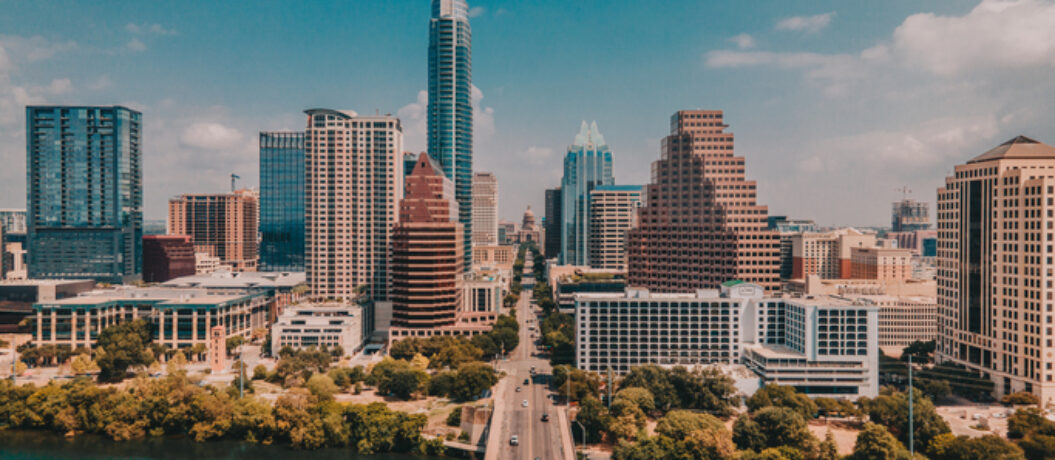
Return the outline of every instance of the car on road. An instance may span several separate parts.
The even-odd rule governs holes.
[[[517,392],[521,392],[522,391],[522,387],[518,387],[520,386],[516,387],[515,391]]]
[[[530,385],[530,379],[526,378],[525,377],[523,384],[526,385]]]
[[[528,402],[527,400],[523,400],[521,404],[523,408],[524,407],[528,407]]]
[[[519,440],[517,435],[512,435],[509,442],[511,446],[516,446],[519,444]]]
[[[549,420],[549,418],[548,413],[543,413],[541,417],[541,421],[544,422],[550,421]]]

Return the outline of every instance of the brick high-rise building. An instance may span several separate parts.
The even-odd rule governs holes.
[[[161,283],[179,277],[196,275],[196,268],[195,249],[190,236],[184,235],[145,235],[143,239],[143,281],[150,283]]]
[[[258,256],[257,234],[258,230],[258,198],[254,192],[242,189],[232,193],[183,195],[169,200],[168,235],[187,235],[191,237],[196,252],[203,253],[219,258],[221,262],[236,271],[256,271]]]
[[[489,172],[478,172],[473,175],[472,190],[472,245],[498,245],[498,181],[496,176]]]
[[[828,232],[802,232],[790,236],[791,245],[792,269],[790,279],[803,279],[810,275],[817,275],[823,279],[847,279],[852,277],[852,256],[851,249],[856,248],[871,248],[876,247],[876,235],[872,233],[865,233],[853,228],[843,228]]]
[[[305,134],[305,178],[306,270],[308,283],[315,298],[338,298],[351,299],[365,294],[378,301],[387,300],[390,281],[388,266],[391,248],[391,229],[398,220],[397,205],[403,194],[403,138],[400,119],[390,116],[359,116],[355,113],[325,109],[307,109],[307,126]]]
[[[626,271],[626,233],[637,224],[637,210],[642,205],[643,187],[639,185],[609,185],[595,187],[589,194],[590,215],[589,232],[589,264],[591,268]]]
[[[767,229],[768,208],[756,202],[756,183],[745,178],[743,157],[734,156],[733,133],[726,133],[721,111],[678,111],[671,117],[671,134],[662,141],[662,157],[652,165],[651,184],[647,185],[646,204],[639,212],[639,226],[628,233],[628,285],[663,292],[691,292],[700,288],[717,288],[723,282],[736,279],[758,284],[771,293],[779,288],[779,245],[776,233]]]
[[[936,361],[964,366],[992,380],[997,397],[1013,392],[1026,391],[1039,396],[1044,407],[1055,402],[1055,333],[1051,279],[1055,264],[1053,258],[1055,179],[1055,147],[1019,136],[954,168],[954,172],[937,191],[937,272],[939,324]]]
[[[420,154],[413,172],[406,176],[405,196],[400,203],[399,220],[393,231],[391,271],[392,328],[390,332],[393,336],[416,335],[412,330],[454,326],[461,301],[461,282],[464,275],[462,245],[463,229],[458,220],[457,203],[454,199],[452,182],[445,177],[441,166],[426,154]]]
[[[912,278],[912,254],[909,249],[876,247],[870,248],[855,248],[851,248],[851,279],[899,280],[906,280]]]

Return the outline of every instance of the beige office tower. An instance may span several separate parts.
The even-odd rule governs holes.
[[[768,293],[779,290],[779,245],[777,233],[767,229],[768,207],[758,204],[756,182],[745,179],[745,159],[734,154],[733,134],[726,132],[722,112],[711,110],[678,111],[671,119],[671,134],[662,140],[662,157],[652,164],[651,183],[646,186],[646,205],[639,211],[639,226],[628,233],[628,286],[647,288],[657,292],[691,292],[703,288],[717,288],[726,281],[740,280],[761,285]]]
[[[939,320],[937,361],[961,365],[976,371],[995,382],[995,396],[1022,391],[1031,392],[1040,397],[1043,405],[1055,404],[1055,333],[1053,289],[1055,233],[1055,148],[1028,138],[1019,136],[955,168],[944,187],[937,190],[937,273]]]
[[[391,277],[388,269],[393,225],[398,221],[397,206],[403,195],[403,140],[400,119],[390,116],[358,116],[355,112],[324,109],[307,110],[307,127],[305,133],[305,186],[306,264],[307,280],[315,298],[353,298],[364,294],[375,300],[387,300]]]
[[[481,245],[489,246],[498,244],[498,182],[496,177],[493,173],[485,172],[478,172],[473,175],[472,190],[472,246]]]
[[[594,188],[589,194],[589,237],[588,242],[589,264],[593,269],[626,271],[626,233],[637,225],[637,210],[642,205],[643,187],[639,185],[602,185]]]
[[[191,237],[195,252],[218,258],[220,263],[236,271],[256,271],[258,258],[258,196],[255,191],[244,189],[222,194],[186,194],[170,199],[167,231],[168,235],[187,235]]]
[[[824,279],[847,279],[852,277],[852,248],[876,248],[876,235],[872,233],[864,233],[853,228],[844,228],[828,232],[802,232],[791,237],[792,254],[792,272],[791,279],[804,279],[810,275],[817,275]]]

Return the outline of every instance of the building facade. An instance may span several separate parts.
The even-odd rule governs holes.
[[[196,274],[196,268],[195,249],[191,237],[186,235],[148,235],[143,237],[143,281],[150,283],[161,283],[178,277],[189,276]]]
[[[757,204],[757,183],[745,179],[744,158],[733,153],[733,134],[727,132],[721,111],[678,111],[671,119],[671,133],[662,141],[662,157],[652,165],[651,183],[646,186],[646,204],[639,212],[639,226],[628,233],[628,285],[666,292],[692,292],[700,288],[716,288],[723,282],[736,279],[761,285],[770,293],[779,289],[779,244],[777,234],[767,228],[768,207]]]
[[[102,107],[28,106],[26,111],[27,167],[27,244],[29,278],[88,278],[111,283],[131,282],[141,278],[142,196],[141,144],[141,113],[120,106]]]
[[[589,249],[589,265],[594,268],[626,271],[626,233],[637,225],[637,213],[643,201],[643,186],[621,185],[606,185],[593,188],[589,195],[590,217],[588,245]]]
[[[27,233],[27,211],[24,209],[0,209],[0,227],[2,227],[3,231],[9,233]]]
[[[910,199],[904,199],[893,204],[892,209],[892,232],[908,232],[920,230],[926,230],[931,228],[929,216],[929,203],[918,201]]]
[[[480,245],[498,245],[498,179],[493,173],[485,172],[474,173],[472,191],[473,197],[472,220],[472,240],[473,246]]]
[[[803,279],[811,275],[817,275],[824,279],[846,279],[852,277],[852,248],[873,248],[877,246],[875,233],[865,233],[852,228],[844,228],[828,232],[819,233],[807,232],[791,235],[792,269],[791,279]]]
[[[444,174],[454,182],[455,196],[459,209],[459,221],[464,228],[463,245],[464,268],[471,267],[472,224],[473,136],[472,77],[472,39],[468,6],[464,0],[432,0],[432,10],[429,28],[428,69],[428,103],[427,108],[428,154],[442,166]]]
[[[517,254],[517,247],[510,245],[498,245],[494,246],[474,246],[473,251],[473,263],[474,269],[479,268],[494,268],[506,270],[512,270]]]
[[[561,247],[559,259],[561,264],[578,265],[589,265],[590,207],[589,200],[591,191],[596,187],[615,185],[612,170],[612,154],[597,127],[596,122],[588,125],[583,121],[579,132],[568,149],[564,159],[564,169],[561,185]]]
[[[853,247],[851,251],[851,279],[907,280],[911,278],[913,269],[911,251],[907,249],[893,248],[873,248]]]
[[[223,326],[227,338],[238,336],[249,338],[253,330],[267,326],[267,297],[263,294],[211,294],[202,289],[138,288],[119,288],[90,293],[58,300],[37,303],[33,306],[35,317],[34,345],[65,345],[73,349],[80,347],[93,348],[99,335],[106,327],[141,318],[150,322],[154,343],[175,348],[184,348],[208,343],[210,328]]]
[[[168,235],[187,235],[191,237],[196,252],[203,253],[219,258],[221,263],[237,271],[256,271],[258,259],[257,233],[258,229],[258,199],[254,192],[247,190],[239,190],[232,193],[214,194],[186,194],[169,200]]]
[[[354,299],[364,293],[377,302],[387,300],[390,281],[388,266],[391,250],[392,227],[398,220],[397,206],[403,195],[403,139],[401,123],[398,118],[387,116],[362,117],[353,112],[324,109],[306,110],[308,122],[305,137],[305,177],[306,273],[313,297],[320,299],[333,298]]]
[[[352,355],[359,351],[365,344],[362,307],[356,305],[334,304],[309,304],[292,307],[285,310],[271,327],[271,356],[278,356],[280,350],[284,347],[295,349],[328,347],[326,348],[341,347],[345,355]]]
[[[500,220],[498,229],[499,245],[510,245],[515,244],[517,236],[517,227],[515,222]]]
[[[428,154],[419,155],[414,171],[406,177],[406,191],[400,206],[400,218],[393,233],[391,273],[392,277],[391,299],[393,303],[391,336],[413,335],[416,331],[454,326],[462,298],[461,282],[465,272],[462,239],[464,235],[453,206],[453,197],[445,191],[444,182],[448,181],[438,163],[433,161]]]
[[[304,132],[261,132],[259,141],[260,147],[260,203],[260,228],[259,271],[282,271],[301,272],[305,270],[305,171]]]
[[[561,243],[562,213],[562,200],[561,187],[545,190],[545,239],[543,249],[545,257],[549,259],[555,258],[559,258]]]
[[[666,366],[746,365],[766,383],[789,385],[808,395],[855,399],[861,396],[875,397],[878,393],[878,307],[833,298],[813,299],[766,298],[762,286],[743,283],[728,283],[719,290],[702,289],[694,293],[662,294],[631,288],[622,293],[577,294],[576,299],[576,364],[579,369],[624,374],[634,367],[647,364]]]
[[[1055,364],[1052,302],[1051,273],[1055,268],[1051,255],[1055,207],[1051,203],[1055,196],[1055,148],[1021,135],[954,168],[954,172],[937,191],[937,269],[939,324],[936,361],[965,366],[994,382],[996,396],[1022,391],[1035,393],[1045,406],[1055,402]]]

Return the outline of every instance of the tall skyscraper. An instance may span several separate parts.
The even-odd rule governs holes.
[[[489,172],[479,172],[474,174],[472,191],[473,197],[473,206],[472,213],[473,245],[498,245],[498,181],[495,175]]]
[[[1055,402],[1054,345],[1052,287],[1047,283],[1055,266],[1052,259],[1053,218],[1051,200],[1055,198],[1055,148],[1028,138],[1019,136],[954,168],[954,174],[946,178],[945,186],[937,190],[937,274],[939,317],[936,353],[938,361],[960,365],[991,379],[995,385],[996,396],[1022,391],[1031,392],[1040,397],[1042,406]]]
[[[28,267],[30,278],[91,278],[98,281],[115,283],[130,282],[141,278],[142,230],[141,113],[122,107],[31,106],[26,108],[27,167]]]
[[[561,214],[562,196],[560,187],[545,190],[545,214],[544,229],[545,233],[543,250],[546,257],[551,258],[558,257],[561,245],[561,228],[562,218]]]
[[[306,276],[314,298],[354,298],[361,294],[370,296],[374,300],[387,300],[390,277],[388,266],[391,249],[392,226],[398,221],[397,206],[403,195],[403,137],[400,119],[390,116],[358,116],[355,112],[324,109],[307,110],[307,128],[305,133],[306,247]]]
[[[928,203],[909,199],[904,199],[893,204],[892,209],[892,232],[907,232],[919,230],[926,230],[931,227],[929,216],[929,207]]]
[[[771,293],[779,289],[779,245],[776,233],[767,229],[768,207],[756,204],[756,183],[745,179],[744,158],[735,156],[733,150],[733,134],[725,132],[722,111],[693,110],[676,112],[671,119],[671,134],[662,141],[662,157],[652,165],[652,177],[646,191],[646,206],[639,211],[639,226],[628,234],[628,285],[643,287],[661,292],[690,292],[702,288],[718,288],[722,282],[737,280],[758,284]]]
[[[257,242],[258,224],[258,199],[255,193],[249,190],[239,190],[235,192],[219,194],[186,194],[169,200],[168,235],[190,235],[196,252],[219,258],[221,262],[236,271],[256,271],[258,260],[258,246]]]
[[[468,270],[471,266],[472,222],[472,188],[473,134],[471,30],[468,18],[468,6],[464,0],[433,0],[430,27],[428,61],[428,154],[441,165],[446,176],[454,182],[456,200],[459,206],[459,221],[464,227],[464,266]]]
[[[583,120],[579,133],[575,136],[574,143],[569,147],[564,160],[564,169],[561,188],[562,200],[561,239],[560,264],[589,265],[589,194],[595,187],[615,184],[612,172],[612,155],[595,122],[589,125]]]
[[[260,262],[259,271],[305,271],[305,199],[304,132],[260,132]]]
[[[595,269],[626,270],[626,250],[625,241],[627,231],[637,225],[637,211],[641,206],[643,198],[643,187],[639,185],[608,185],[596,187],[590,192],[589,256],[590,266]]]
[[[464,275],[462,248],[463,228],[457,220],[457,207],[453,205],[452,187],[438,164],[425,153],[418,157],[414,171],[406,177],[405,195],[399,206],[399,221],[395,226],[392,238],[392,280],[391,299],[393,303],[391,335],[403,336],[402,329],[414,329],[425,330],[455,325],[456,314],[461,303],[461,282]]]

